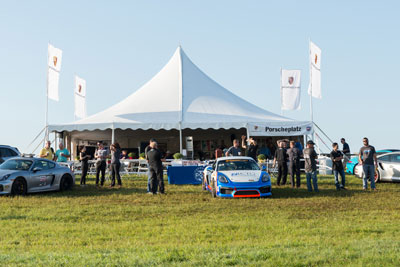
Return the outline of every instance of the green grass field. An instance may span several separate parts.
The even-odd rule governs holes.
[[[320,193],[307,193],[305,186],[305,179],[302,175],[302,189],[294,190],[289,187],[273,188],[273,197],[268,199],[214,199],[199,186],[166,186],[167,195],[146,195],[146,177],[125,178],[123,189],[95,188],[93,179],[89,179],[89,186],[83,188],[76,186],[72,191],[29,195],[25,197],[0,197],[0,223],[1,227],[0,242],[0,262],[2,266],[24,265],[37,266],[130,266],[167,265],[200,266],[206,265],[297,266],[346,265],[379,266],[400,265],[400,184],[378,184],[378,192],[363,192],[361,180],[348,175],[348,191],[336,192],[332,176],[319,177]]]

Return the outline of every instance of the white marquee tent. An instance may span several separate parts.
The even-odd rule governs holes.
[[[120,102],[103,111],[83,119],[71,123],[49,125],[49,132],[55,132],[92,131],[112,129],[112,141],[114,141],[114,129],[170,130],[175,129],[180,131],[180,149],[182,152],[182,129],[247,129],[247,134],[254,136],[296,136],[310,134],[313,130],[313,125],[310,121],[301,122],[277,115],[254,105],[232,93],[217,83],[200,70],[187,56],[179,46],[173,56],[160,72],[138,90]]]

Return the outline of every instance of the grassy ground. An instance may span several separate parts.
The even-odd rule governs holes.
[[[167,195],[146,195],[146,179],[137,177],[125,178],[123,189],[95,188],[91,179],[87,187],[76,186],[72,192],[36,194],[23,197],[0,197],[0,259],[1,265],[62,266],[80,266],[185,265],[216,265],[289,266],[352,265],[379,266],[400,264],[400,184],[378,184],[378,192],[362,192],[361,180],[348,176],[348,191],[337,192],[334,188],[332,176],[319,176],[320,193],[307,193],[304,183],[299,191],[287,187],[273,188],[273,197],[268,199],[213,199],[209,193],[202,192],[200,186],[166,186]]]

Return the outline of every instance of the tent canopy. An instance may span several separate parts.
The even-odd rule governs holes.
[[[88,117],[71,123],[55,125],[49,125],[49,131],[68,132],[74,131],[116,129],[141,129],[145,130],[150,129],[158,130],[163,129],[167,130],[176,129],[211,129],[248,128],[250,123],[255,128],[257,124],[281,127],[294,127],[307,122],[299,122],[270,112],[254,105],[232,93],[217,83],[200,70],[187,56],[179,46],[173,56],[160,72],[138,90],[120,102],[103,111]]]

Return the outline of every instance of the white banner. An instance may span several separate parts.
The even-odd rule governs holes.
[[[284,70],[284,68],[281,72],[281,110],[300,110],[300,101],[301,71],[299,70]]]
[[[56,48],[50,44],[48,44],[48,66],[59,72],[61,70],[62,56],[62,50],[58,48]]]
[[[310,42],[310,82],[308,90],[308,94],[311,95],[315,98],[322,98],[321,89],[321,70],[320,72],[321,64],[321,49],[317,46],[314,43]]]
[[[293,122],[259,123],[248,123],[248,131],[250,136],[295,136],[308,135],[312,134],[313,130],[313,122],[303,122],[293,121]]]
[[[59,72],[55,70],[52,68],[48,68],[48,73],[47,90],[48,90],[47,94],[48,98],[57,101],[59,101],[59,92],[58,88],[59,80]]]
[[[87,116],[86,107],[86,81],[83,79],[77,76],[75,76],[75,86],[74,91],[75,107],[74,114],[75,116],[80,118],[84,118]]]

